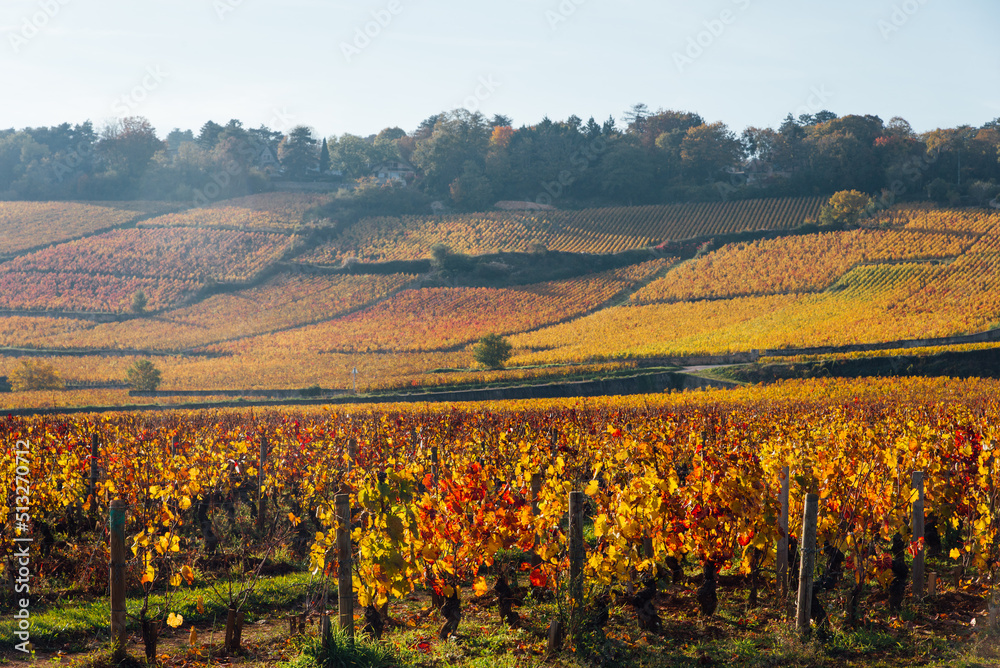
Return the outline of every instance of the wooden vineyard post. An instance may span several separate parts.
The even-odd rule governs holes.
[[[266,436],[262,436],[260,440],[258,475],[258,498],[257,531],[259,535],[263,535],[266,522],[266,499],[264,491],[265,478],[265,470],[268,454],[268,442]]]
[[[356,461],[357,455],[357,443],[356,439],[352,438],[348,440],[348,452],[349,460],[346,471],[350,471],[354,466]]]
[[[912,506],[912,532],[911,541],[917,544],[917,550],[913,558],[912,571],[912,590],[915,599],[919,600],[923,598],[924,592],[925,569],[924,558],[925,553],[923,545],[925,520],[924,513],[924,472],[912,472],[912,488],[917,494]]]
[[[323,593],[322,612],[320,618],[320,637],[322,645],[324,649],[329,649],[331,640],[331,625],[330,618],[328,613],[329,609],[329,605],[328,590],[329,590],[328,579],[324,577],[325,583]],[[326,574],[326,568],[328,564],[328,556],[324,558],[324,574]]]
[[[437,446],[433,446],[431,452],[431,470],[433,483],[436,491],[437,490],[438,484],[439,454]]]
[[[530,481],[530,491],[531,495],[532,511],[536,517],[539,513],[539,497],[542,485],[543,477],[540,472],[532,474]]]
[[[784,466],[781,473],[779,535],[777,547],[776,564],[776,575],[778,590],[782,598],[787,594],[788,584],[789,505],[790,472],[789,466]]]
[[[99,448],[99,434],[93,433],[91,440],[90,465],[90,471],[88,489],[88,495],[92,497],[96,497],[96,489],[98,478]]]
[[[543,475],[539,472],[531,474],[530,485],[530,497],[533,521],[537,521],[540,513],[539,499],[543,480]],[[539,548],[542,542],[542,536],[536,529],[534,541],[534,555],[532,563],[535,567],[542,562],[539,552]]]
[[[126,626],[125,581],[125,564],[126,560],[125,541],[125,527],[127,506],[125,501],[117,499],[111,502],[109,514],[110,552],[110,586],[111,608],[111,628],[114,662],[120,662],[125,656]]]
[[[353,640],[354,632],[353,592],[352,569],[350,496],[346,494],[337,494],[336,499],[338,567],[338,602],[339,622],[340,628]]]
[[[802,538],[799,551],[801,564],[798,593],[796,627],[799,634],[804,636],[809,632],[812,606],[813,573],[815,564],[818,506],[819,497],[815,494],[808,494],[805,499],[803,518]]]
[[[929,572],[927,580],[927,596],[935,596],[937,593],[937,572]]]
[[[243,622],[245,617],[244,612],[239,612],[234,608],[229,608],[227,612],[227,620],[225,630],[224,649],[229,654],[236,654],[240,652],[241,648],[241,638]]]
[[[178,437],[175,433],[171,438],[170,447],[170,454],[172,457],[176,455],[178,450],[179,441]]]
[[[585,559],[585,552],[583,536],[583,509],[585,496],[582,491],[571,491],[569,497],[569,547],[570,577],[569,590],[571,601],[571,619],[574,620],[573,629],[575,627],[583,597],[583,567]]]

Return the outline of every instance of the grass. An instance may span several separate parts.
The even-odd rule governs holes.
[[[957,609],[958,593],[947,592],[917,605],[905,605],[902,614],[890,615],[885,611],[884,593],[874,588],[865,602],[866,623],[858,629],[847,629],[838,592],[824,593],[824,603],[832,621],[829,632],[801,639],[794,630],[790,604],[762,591],[762,605],[749,607],[746,588],[737,580],[720,586],[720,605],[714,617],[700,617],[695,599],[696,582],[674,585],[661,582],[655,603],[663,624],[662,634],[643,633],[622,589],[613,592],[606,626],[588,634],[586,643],[567,640],[558,656],[546,656],[547,626],[561,611],[555,600],[536,601],[522,588],[521,623],[515,628],[500,621],[493,594],[473,598],[470,589],[463,594],[463,619],[457,633],[446,640],[437,639],[441,621],[423,591],[392,602],[390,612],[393,623],[380,643],[359,636],[354,643],[335,629],[326,648],[320,640],[316,616],[311,619],[306,635],[289,640],[285,614],[300,612],[311,585],[308,573],[263,578],[247,607],[247,625],[254,633],[243,655],[226,659],[226,663],[250,668],[279,665],[289,668],[413,666],[419,668],[521,668],[526,666],[644,668],[712,666],[800,666],[806,668],[909,666],[942,666],[946,668],[982,668],[1000,665],[1000,633],[973,629],[968,621],[977,613],[975,606]],[[226,606],[205,587],[197,585],[174,597],[171,609],[185,616],[183,629],[165,632],[161,647],[161,666],[217,666]],[[66,600],[33,614],[32,639],[45,655],[70,640],[70,655],[95,639],[105,643],[105,650],[75,665],[102,668],[108,665],[107,602]],[[199,628],[202,645],[193,648],[186,641],[191,624]],[[935,621],[943,617],[960,621],[948,627]],[[127,604],[131,613],[141,602],[133,597]],[[132,643],[128,651],[141,656],[141,647]],[[40,656],[38,665],[59,665]],[[361,608],[356,608],[356,625],[361,628]],[[203,613],[197,610],[198,597],[203,599]],[[522,555],[512,553],[506,556],[516,562]],[[135,623],[130,620],[130,631],[136,636]]]
[[[110,640],[109,623],[110,610],[108,599],[78,600],[70,598],[45,607],[31,610],[31,641],[40,646],[62,646],[74,651],[83,648],[88,640],[96,638],[103,641]],[[277,608],[289,609],[306,595],[311,579],[310,574],[297,573],[289,575],[261,579],[244,608],[247,623],[251,623],[259,617]],[[209,623],[218,618],[224,621],[227,613],[227,605],[217,597],[209,586],[182,589],[172,596],[169,605],[161,593],[150,597],[150,614],[162,609],[164,618],[168,612],[176,612],[184,617],[185,624],[200,624]],[[132,597],[125,599],[131,626],[142,606],[143,598]],[[8,614],[0,622],[0,636],[12,637],[13,621]],[[202,602],[203,613],[198,611],[199,598]]]

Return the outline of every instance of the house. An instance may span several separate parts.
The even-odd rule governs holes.
[[[372,175],[380,181],[398,181],[405,185],[411,183],[416,177],[415,169],[408,163],[401,161],[387,161],[376,165],[372,168]]]

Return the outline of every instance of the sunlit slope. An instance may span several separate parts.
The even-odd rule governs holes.
[[[610,253],[651,246],[667,241],[758,230],[786,230],[802,225],[806,218],[816,216],[825,199],[816,197],[591,209],[575,211],[523,212],[498,212],[430,217],[376,218],[359,221],[339,238],[301,257],[301,261],[325,264],[339,263],[349,256],[370,261],[419,259],[430,257],[430,248],[437,243],[444,243],[455,251],[474,255],[501,252],[524,252],[541,245],[551,250],[588,253]]]
[[[122,202],[110,204],[63,202],[0,201],[0,257],[9,257],[29,249],[75,238],[127,224],[153,213],[170,208],[170,204],[154,202]]]

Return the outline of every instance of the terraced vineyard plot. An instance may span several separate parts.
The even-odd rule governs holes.
[[[205,285],[199,281],[191,280],[137,276],[124,277],[60,271],[32,272],[0,270],[0,310],[105,312],[120,313],[130,311],[135,293],[141,291],[147,296],[147,309],[156,310],[176,305],[191,297]]]
[[[896,223],[905,222],[905,226],[910,229],[936,230],[985,234],[1000,227],[1000,213],[993,212],[980,209],[941,209],[903,208],[890,214],[891,221]]]
[[[702,257],[684,263],[636,293],[632,298],[635,303],[649,303],[723,297],[817,291],[828,287],[853,266],[863,262],[955,257],[967,250],[975,242],[973,237],[944,233],[931,233],[908,230],[855,230],[789,237],[727,245]]]
[[[730,201],[726,202],[707,202],[581,210],[573,212],[559,212],[558,225],[593,230],[616,230],[622,233],[645,236],[664,241],[734,233],[750,230],[777,230],[790,229],[803,224],[806,218],[815,217],[826,202],[824,197],[804,197]]]
[[[241,342],[239,346],[212,346],[212,350],[248,352],[252,348],[251,355],[271,356],[274,350],[326,351],[339,353],[429,351],[451,348],[469,343],[489,333],[507,334],[526,330],[573,317],[594,309],[662,267],[664,261],[652,261],[640,265],[567,281],[549,282],[517,288],[429,288],[402,291],[391,298],[363,311],[328,322]]]
[[[76,241],[58,245],[0,264],[0,274],[12,272],[74,272],[100,275],[162,277],[180,281],[200,281],[239,282],[249,280],[283,255],[291,244],[291,239],[283,235],[221,230],[207,230],[184,228],[155,228],[118,230]]]
[[[430,257],[430,249],[437,242],[445,243],[455,251],[474,255],[498,252],[524,252],[539,243],[552,250],[592,253],[609,253],[644,247],[665,241],[762,229],[788,229],[801,225],[807,217],[817,215],[824,198],[789,198],[784,199],[630,207],[528,213],[500,212],[431,218],[415,217],[367,219],[356,224],[339,239],[300,258],[302,262],[337,263],[350,256],[371,261],[420,259]]]
[[[267,231],[293,231],[303,226],[303,216],[307,210],[328,200],[328,195],[281,193],[266,193],[217,202],[209,206],[190,209],[183,212],[164,215],[142,222],[139,226],[148,227],[199,227]]]
[[[160,316],[92,326],[84,331],[76,331],[48,336],[43,341],[46,347],[180,350],[245,336],[256,335],[302,325],[337,316],[379,300],[415,278],[407,275],[371,276],[303,276],[285,274],[277,277],[260,286],[230,294],[214,295],[192,306],[168,312]]]
[[[341,238],[296,258],[301,262],[321,264],[338,264],[348,257],[355,257],[368,261],[412,260],[431,257],[430,249],[437,243],[444,243],[456,252],[477,255],[498,252],[526,252],[539,243],[551,250],[594,253],[607,253],[649,246],[653,240],[647,237],[557,227],[522,214],[477,214],[472,216],[454,217],[432,220],[415,217],[367,219],[352,226]]]
[[[979,260],[966,256],[947,266],[922,263],[861,266],[851,271],[828,291],[814,294],[781,295],[631,306],[604,310],[570,322],[513,337],[516,364],[567,362],[582,363],[594,360],[725,353],[763,349],[845,345],[964,334],[985,330],[1000,321],[1000,260],[981,255]]]
[[[7,201],[0,203],[0,234],[3,238],[3,244],[0,248],[0,256],[9,256],[28,249],[77,237],[131,222],[137,218],[170,206],[162,203],[126,202],[106,205],[65,202],[22,202]]]
[[[93,323],[81,319],[71,318],[60,318],[44,316],[9,316],[0,318],[0,347],[40,347],[45,346],[48,338],[57,335],[89,329],[93,327]]]

